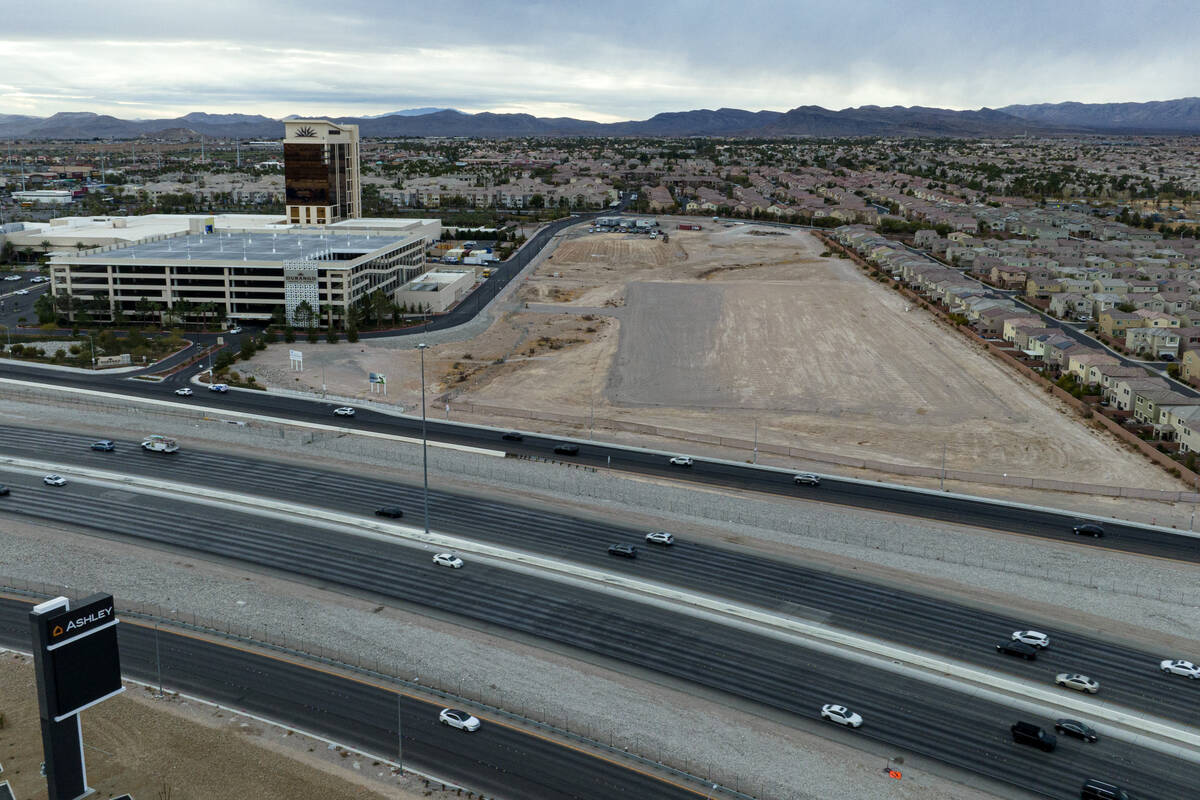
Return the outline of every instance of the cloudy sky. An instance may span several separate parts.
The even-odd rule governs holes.
[[[1194,57],[1200,12],[1193,1],[1025,0],[777,0],[609,2],[341,0],[320,3],[301,0],[126,1],[8,0],[0,30],[0,113],[45,116],[62,111],[92,111],[127,118],[174,117],[188,112],[326,115],[365,115],[428,106],[616,121],[645,118],[661,111],[722,107],[785,110],[810,103],[836,109],[861,105],[925,105],[960,109],[1059,101],[1106,102],[1168,99],[1200,94],[1200,61]]]

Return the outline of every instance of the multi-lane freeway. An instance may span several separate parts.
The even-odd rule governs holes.
[[[439,705],[397,693],[384,685],[196,636],[151,629],[127,619],[118,629],[123,674],[152,683],[161,678],[167,687],[311,732],[380,757],[402,761],[406,768],[415,769],[492,796],[538,800],[606,800],[617,797],[657,800],[698,800],[703,794],[607,759],[582,748],[562,746],[559,742],[501,722],[489,721],[473,735],[438,724]],[[29,650],[30,644],[28,613],[32,603],[12,598],[0,598],[0,645]],[[403,730],[403,748],[399,748],[398,728]],[[90,741],[91,745],[103,748],[103,742]]]
[[[1081,672],[1101,682],[1106,702],[1190,723],[1200,717],[1200,691],[1179,691],[1178,683],[1157,670],[1159,660],[1196,654],[1150,653],[1062,630],[1049,622],[1012,616],[737,551],[688,540],[685,530],[673,531],[679,540],[665,553],[641,543],[645,532],[615,523],[565,515],[530,506],[434,490],[430,496],[430,523],[435,531],[675,585],[960,660],[1049,685],[1057,672]],[[0,454],[45,460],[57,465],[77,465],[206,487],[367,516],[380,506],[395,505],[407,510],[412,523],[418,524],[422,507],[421,487],[365,476],[190,448],[167,458],[146,454],[134,443],[120,443],[115,452],[95,452],[77,435],[0,425]],[[25,477],[28,488],[0,501],[0,509],[70,523],[78,521],[77,511],[64,501],[77,495],[80,503],[94,502],[92,517],[81,524],[107,526],[107,514],[96,514],[107,503],[85,484],[57,489]],[[1034,628],[1050,634],[1053,643],[1034,663],[998,655],[993,647],[1016,630]],[[612,559],[606,547],[619,541],[642,545],[642,556],[635,562]],[[246,476],[253,476],[253,486],[246,487]]]
[[[503,627],[689,681],[815,720],[823,702],[845,702],[868,720],[855,734],[904,748],[1052,797],[1073,798],[1086,777],[1109,778],[1138,789],[1144,799],[1185,797],[1189,786],[1200,785],[1200,765],[1106,737],[1093,746],[1064,739],[1053,755],[1011,743],[1007,726],[1028,715],[954,690],[698,617],[476,561],[457,571],[431,565],[428,550],[376,539],[333,534],[327,529],[198,504],[138,496],[126,485],[117,497],[108,488],[77,481],[62,487],[40,487],[40,476],[11,476],[15,512],[102,528],[105,533],[184,548],[322,580]],[[702,569],[708,578],[721,571],[706,560],[720,556],[718,550],[680,544],[674,549],[644,552],[635,563],[614,565],[649,578]],[[326,487],[373,504],[406,500],[398,488],[372,483],[356,490],[350,475],[346,483]],[[279,479],[292,465],[270,472],[261,463],[253,479],[265,492],[280,497],[300,489]],[[1160,693],[1187,699],[1196,688],[1192,682],[1162,678]],[[588,541],[574,529],[558,531],[551,542],[568,553]],[[202,467],[198,453],[183,453],[168,470],[183,470],[191,455],[198,471],[217,471],[219,456]],[[1068,638],[1053,644],[1067,660],[1091,643]],[[497,527],[515,528],[523,521],[503,518],[505,508],[485,507],[499,518]],[[162,458],[131,452],[128,460],[156,460],[162,475]],[[1011,621],[997,632],[1002,639],[1011,629]],[[1039,724],[1052,725],[1050,718],[1034,718]],[[782,578],[797,586],[795,575]],[[228,463],[218,469],[234,474]],[[181,526],[180,520],[204,520]]]
[[[1062,540],[1075,539],[1072,529],[1075,515],[863,481],[824,478],[819,488],[796,487],[788,473],[735,462],[697,459],[693,467],[684,469],[668,465],[669,454],[581,440],[577,456],[556,455],[553,448],[564,438],[530,434],[518,443],[500,440],[503,431],[430,419],[427,423],[429,438],[434,441],[504,450],[513,454],[547,458],[637,473],[672,477],[678,480],[776,494],[809,496],[826,502]],[[174,396],[182,377],[161,384],[74,373],[56,373],[52,377],[32,366],[0,362],[0,377],[81,388],[192,405],[267,415],[299,421],[341,425],[347,428],[420,437],[422,420],[360,409],[354,418],[335,417],[331,411],[339,404],[253,391],[232,391],[219,396],[204,391],[189,399]],[[1090,541],[1091,546],[1200,563],[1200,535],[1164,531],[1130,524],[1108,523],[1104,538]]]

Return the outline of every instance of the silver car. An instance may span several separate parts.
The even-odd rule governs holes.
[[[1092,694],[1098,693],[1100,686],[1098,682],[1084,675],[1068,673],[1059,673],[1055,679],[1056,685]]]

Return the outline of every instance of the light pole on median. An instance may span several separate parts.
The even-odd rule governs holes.
[[[92,369],[95,370],[96,366],[96,362],[94,344],[94,339],[92,333],[84,333],[88,336],[91,354],[91,359]]]
[[[424,354],[429,345],[423,343],[419,343],[416,348],[420,351],[421,391],[422,441],[424,494],[423,498],[424,508],[424,530],[427,537],[429,533],[429,496],[428,473],[425,385]]]

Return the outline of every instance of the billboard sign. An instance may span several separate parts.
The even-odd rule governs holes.
[[[79,638],[116,624],[117,620],[112,596],[107,594],[92,595],[85,600],[84,604],[72,610],[66,610],[43,617],[42,622],[46,629],[46,650],[53,650]]]
[[[381,384],[386,385],[386,376],[382,374],[378,373],[371,372],[369,375],[369,382],[373,384]]]

